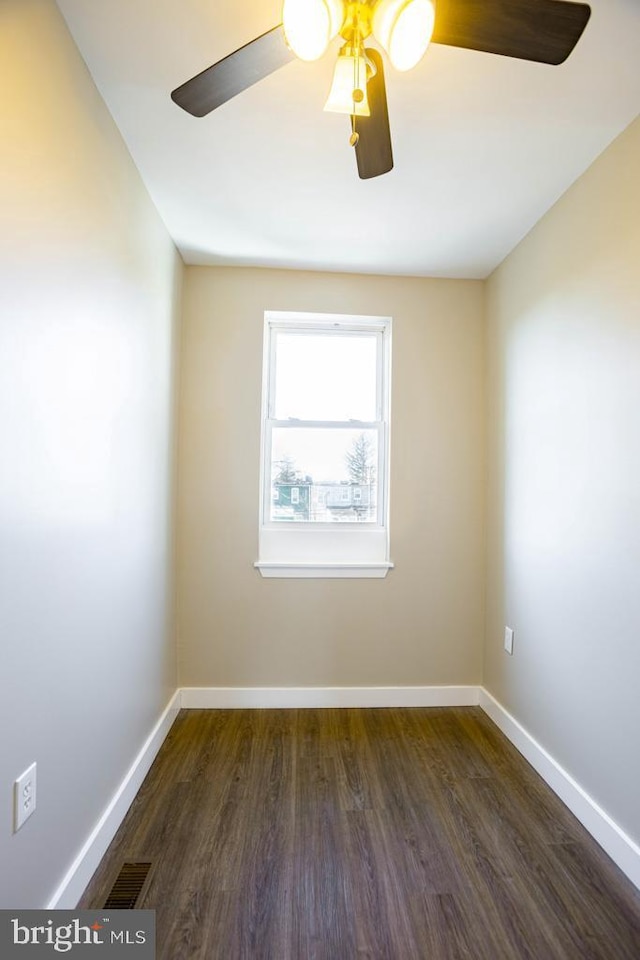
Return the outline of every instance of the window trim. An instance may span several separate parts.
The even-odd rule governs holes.
[[[312,563],[273,561],[255,561],[254,567],[259,570],[263,578],[305,578],[322,579],[329,578],[333,579],[354,578],[384,578],[395,565],[389,561],[385,562],[352,564],[335,562],[323,564],[319,563]]]
[[[391,317],[295,312],[265,311],[264,323],[260,461],[259,558],[254,564],[263,577],[341,578],[384,577],[393,566],[389,559],[389,476],[391,361]],[[315,427],[346,429],[376,429],[378,433],[378,515],[376,520],[365,524],[358,522],[301,522],[290,525],[271,520],[268,512],[271,499],[271,469],[266,457],[271,448],[271,433],[274,427],[302,428],[311,424]],[[376,421],[278,421],[271,417],[275,400],[275,370],[276,332],[280,330],[331,334],[338,326],[350,333],[375,333],[380,335],[376,376]]]

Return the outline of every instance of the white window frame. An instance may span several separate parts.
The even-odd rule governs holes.
[[[265,311],[264,327],[260,493],[259,558],[254,565],[264,577],[383,578],[393,566],[389,559],[389,475],[391,344],[391,317]],[[270,520],[271,485],[271,436],[274,428],[305,427],[374,430],[378,431],[378,484],[377,517],[375,522],[298,522],[290,524]],[[284,330],[301,333],[336,333],[338,329],[346,334],[375,333],[378,339],[376,421],[279,421],[275,419],[275,332]]]

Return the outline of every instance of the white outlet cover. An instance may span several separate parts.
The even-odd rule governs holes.
[[[36,809],[36,764],[35,762],[14,782],[14,832],[17,832]]]
[[[513,650],[514,630],[506,625],[505,629],[504,640],[504,647],[507,653],[511,655],[513,654]]]

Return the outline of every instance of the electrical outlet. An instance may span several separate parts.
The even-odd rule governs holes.
[[[514,630],[506,625],[505,629],[504,640],[504,648],[508,654],[512,655],[513,653]]]
[[[36,808],[36,764],[35,762],[14,782],[14,832],[17,832],[28,818],[32,815]]]

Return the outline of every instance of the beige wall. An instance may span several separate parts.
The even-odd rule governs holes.
[[[2,0],[0,7],[1,174],[0,183],[0,649],[0,907],[42,907],[51,898],[160,715],[177,683],[171,618],[172,358],[180,263],[118,133],[52,0]],[[12,835],[12,782],[34,759],[38,764],[38,810],[16,835]]]
[[[640,763],[638,759],[640,644],[640,126],[638,119],[594,164],[507,259],[488,283],[487,381],[489,437],[488,570],[485,683],[492,692],[636,841],[640,841]],[[509,657],[501,650],[505,622],[515,628],[514,656]]]
[[[483,428],[482,283],[472,282],[351,276],[252,269],[189,267],[185,275],[180,412],[178,631],[180,684],[193,686],[462,684],[480,681],[483,619]],[[388,315],[393,317],[391,517],[391,557],[397,567],[383,580],[266,580],[251,566],[257,558],[263,311],[290,310]]]

